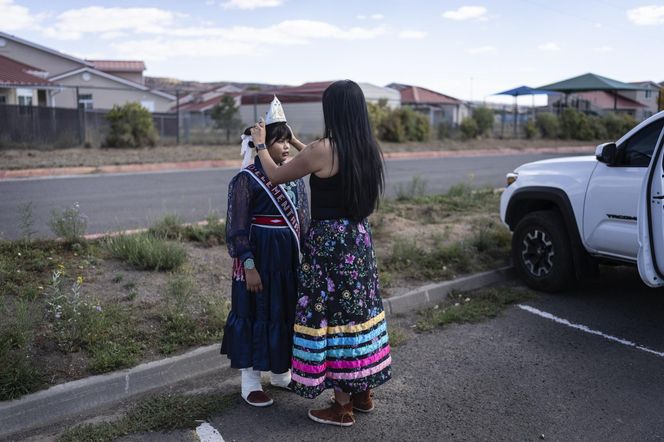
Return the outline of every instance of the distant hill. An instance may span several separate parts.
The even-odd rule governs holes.
[[[174,93],[176,89],[182,91],[183,93],[204,91],[231,84],[241,89],[266,90],[282,87],[282,85],[277,85],[261,83],[245,83],[221,81],[217,82],[204,82],[180,80],[175,78],[161,77],[152,77],[146,76],[144,80],[147,87],[164,91]]]

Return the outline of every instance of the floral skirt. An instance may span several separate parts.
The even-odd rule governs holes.
[[[314,398],[327,388],[339,389],[347,393],[358,393],[381,385],[391,378],[391,361],[389,341],[382,302],[379,291],[378,275],[369,225],[366,220],[358,223],[343,219],[333,220],[313,220],[304,243],[294,330],[291,389],[303,397]]]

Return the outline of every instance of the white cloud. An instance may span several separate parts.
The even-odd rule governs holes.
[[[211,6],[215,4],[215,0],[206,0],[205,3],[206,5]]]
[[[383,20],[385,15],[377,13],[376,14],[368,15],[357,15],[356,18],[360,20],[365,20],[369,19],[377,21],[379,20]]]
[[[469,54],[476,54],[489,53],[496,52],[497,49],[493,46],[489,45],[479,47],[466,49]]]
[[[613,50],[613,48],[609,46],[599,46],[601,47],[596,47],[592,49],[597,52],[604,53],[612,52]]]
[[[633,23],[640,26],[651,25],[656,25],[664,23],[664,6],[648,5],[628,10],[627,15],[628,19]]]
[[[68,10],[57,16],[57,20],[54,26],[45,29],[45,35],[52,38],[67,39],[78,39],[87,33],[103,33],[127,31],[138,33],[162,34],[173,24],[177,14],[171,11],[155,8],[110,8],[93,6],[84,8]]]
[[[426,33],[422,31],[410,30],[404,30],[399,33],[399,37],[403,39],[421,39],[425,38],[427,34]]]
[[[223,4],[223,7],[227,9],[239,9],[252,10],[257,8],[270,7],[274,7],[279,6],[284,3],[284,0],[231,0]]]
[[[219,57],[241,55],[250,56],[265,52],[265,47],[272,45],[289,45],[308,44],[315,40],[324,39],[351,40],[372,39],[386,32],[383,27],[365,29],[357,27],[344,29],[325,22],[305,20],[289,20],[264,28],[237,27],[227,28],[175,28],[155,38],[142,40],[136,40],[113,43],[111,47],[124,57],[141,58],[148,60],[164,60],[170,58],[186,56],[193,57]]]
[[[560,46],[557,43],[553,42],[548,42],[542,44],[538,46],[538,49],[542,51],[556,52],[561,50]]]
[[[106,32],[101,34],[100,37],[101,39],[108,40],[116,39],[122,37],[129,35],[125,32],[117,31],[109,31],[111,32]]]
[[[41,20],[44,18],[44,14],[32,15],[27,7],[16,5],[13,0],[0,0],[0,30],[5,31],[22,30],[36,28]]]
[[[112,48],[116,50],[119,55],[126,58],[159,61],[175,57],[218,57],[243,55],[247,56],[260,55],[254,45],[238,42],[231,42],[221,39],[189,39],[183,40],[159,38],[137,41],[128,41],[110,44]]]
[[[485,20],[487,19],[486,15],[488,11],[485,7],[481,6],[463,6],[455,10],[450,10],[443,13],[442,16],[445,18],[459,21],[475,19],[480,20]]]

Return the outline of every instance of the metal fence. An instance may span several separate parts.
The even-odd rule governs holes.
[[[91,110],[38,106],[0,105],[0,148],[23,147],[40,148],[61,148],[77,146],[101,147],[110,129],[110,124],[106,117],[108,110]],[[178,119],[176,113],[152,113],[154,126],[160,138],[160,144],[176,144],[178,137]]]

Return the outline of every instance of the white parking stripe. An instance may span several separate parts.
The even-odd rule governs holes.
[[[209,423],[205,422],[196,428],[196,433],[198,437],[201,442],[224,442],[224,440],[220,433],[213,427]]]
[[[642,351],[661,357],[664,357],[664,352],[660,352],[637,344],[631,341],[613,336],[590,328],[584,325],[572,323],[567,320],[527,305],[522,305],[520,304],[517,306],[523,310],[539,316],[584,332],[587,333],[599,336],[612,341],[617,342],[626,346],[635,348]]]

